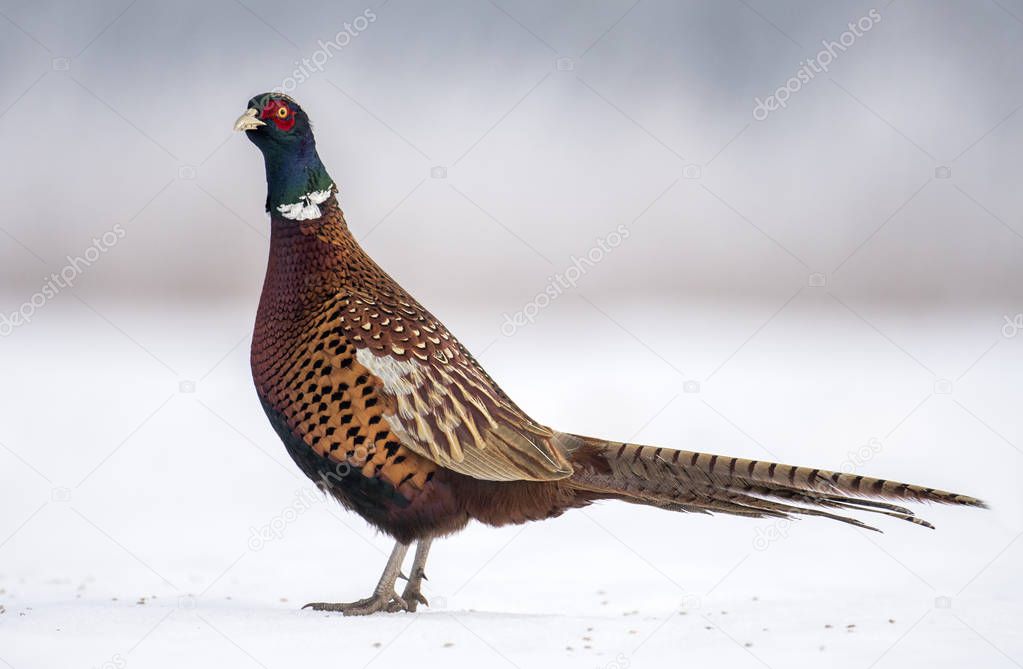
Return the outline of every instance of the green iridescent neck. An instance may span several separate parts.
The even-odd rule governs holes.
[[[266,207],[268,212],[277,212],[282,207],[304,203],[308,204],[308,195],[329,191],[333,183],[317,153],[314,141],[311,136],[304,138],[294,145],[268,147],[263,153],[268,187]]]

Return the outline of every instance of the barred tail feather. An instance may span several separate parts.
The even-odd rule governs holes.
[[[564,434],[564,444],[579,466],[570,481],[574,486],[600,496],[680,511],[722,513],[754,517],[789,517],[793,515],[819,516],[869,529],[876,529],[854,518],[831,512],[863,511],[891,517],[934,529],[930,523],[916,517],[911,510],[882,500],[903,500],[913,502],[928,502],[985,508],[986,504],[977,498],[932,488],[858,475],[756,460],[601,440]]]

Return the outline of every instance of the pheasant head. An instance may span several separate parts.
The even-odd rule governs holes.
[[[286,95],[272,92],[255,96],[248,103],[246,111],[236,121],[234,129],[245,133],[263,154],[268,188],[266,210],[293,220],[305,220],[320,217],[319,205],[333,193],[334,184],[317,154],[314,136],[308,116],[298,103]]]

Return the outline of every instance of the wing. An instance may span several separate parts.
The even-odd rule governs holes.
[[[406,447],[444,467],[478,479],[498,481],[560,479],[571,475],[574,470],[555,442],[555,432],[535,422],[512,402],[475,360],[436,318],[398,287],[391,279],[374,265],[373,279],[373,296],[361,289],[344,296],[338,314],[347,338],[355,344],[357,361],[375,376],[377,389],[386,405],[385,420]]]

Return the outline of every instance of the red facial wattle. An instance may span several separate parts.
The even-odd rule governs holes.
[[[292,129],[295,123],[295,115],[293,110],[283,101],[274,99],[270,99],[263,108],[261,115],[262,120],[271,119],[279,130],[287,132]]]

